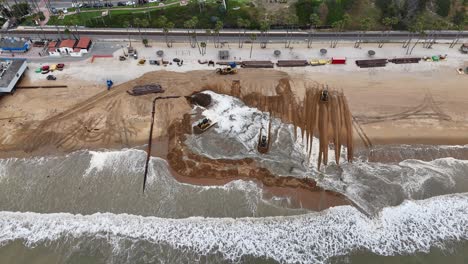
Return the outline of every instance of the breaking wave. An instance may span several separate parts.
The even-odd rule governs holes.
[[[321,213],[315,213],[297,216],[257,218],[201,218],[169,219],[122,214],[99,213],[91,215],[21,213],[17,212],[0,212],[0,243],[4,245],[10,242],[19,240],[31,247],[52,241],[80,239],[88,237],[105,238],[115,246],[114,250],[135,250],[130,243],[117,243],[122,240],[135,242],[145,241],[155,245],[166,244],[172,248],[201,255],[220,254],[227,260],[238,261],[244,256],[267,258],[286,263],[322,263],[335,256],[345,255],[357,250],[365,249],[380,255],[411,254],[417,252],[427,252],[433,247],[444,248],[448,242],[464,241],[468,240],[468,193],[441,196],[419,201],[406,201],[399,206],[385,208],[373,218],[369,218],[350,205],[331,208]]]

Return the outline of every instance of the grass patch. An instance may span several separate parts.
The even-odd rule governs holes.
[[[246,5],[244,0],[234,0],[229,2],[231,9],[226,12],[223,8],[219,8],[223,5],[215,3],[207,3],[204,10],[201,14],[197,3],[191,2],[186,6],[175,5],[160,9],[154,9],[150,11],[142,10],[110,10],[110,15],[101,18],[102,11],[88,12],[84,12],[77,14],[65,16],[63,20],[59,20],[56,16],[52,17],[49,21],[49,25],[64,25],[68,23],[84,25],[90,27],[123,27],[126,20],[131,23],[137,18],[149,20],[149,27],[158,27],[157,22],[157,18],[163,15],[171,19],[177,28],[183,28],[184,22],[190,19],[194,16],[197,16],[199,20],[198,28],[213,28],[216,20],[220,20],[224,22],[225,27],[236,28],[237,18],[249,19],[252,23],[252,27],[258,27],[258,9]],[[232,7],[241,7],[237,10],[232,10]]]

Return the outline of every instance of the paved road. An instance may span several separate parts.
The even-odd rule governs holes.
[[[59,8],[68,8],[72,7],[72,3],[74,2],[83,3],[88,3],[88,1],[82,1],[64,0],[50,0],[50,4],[52,7]],[[110,2],[114,4],[114,6],[116,6],[118,1],[119,2],[121,1],[123,2],[127,2],[123,0],[112,0],[108,2]],[[14,5],[15,3],[15,1],[13,0],[9,0],[7,1],[10,5]],[[103,3],[103,1],[96,0],[96,3],[100,3],[99,2]],[[41,0],[42,3],[45,0]],[[40,2],[39,0],[36,2]],[[16,1],[20,2],[18,0]]]
[[[140,39],[140,32],[136,29],[132,29],[128,31],[124,29],[93,29],[81,28],[77,32],[82,36],[88,36],[97,39],[118,39],[120,40],[127,39],[130,34],[133,39]],[[45,27],[43,31],[38,28],[28,27],[30,28],[23,28],[13,29],[6,32],[2,32],[4,36],[25,37],[38,37],[42,38],[44,36],[49,39],[55,39],[60,38],[55,27]],[[164,35],[162,31],[158,29],[142,29],[142,36],[147,39],[159,41],[164,41]],[[234,43],[238,41],[239,32],[236,30],[223,30],[220,34],[220,42],[230,42]],[[169,33],[169,38],[176,42],[188,42],[187,31],[182,29],[175,29]],[[287,37],[286,31],[271,31],[267,40],[272,43],[284,42]],[[325,41],[335,39],[337,35],[332,32],[320,32],[313,36],[313,41]],[[386,39],[390,41],[402,41],[406,40],[408,36],[408,32],[391,32]],[[293,42],[299,42],[306,41],[309,36],[307,32],[301,31],[296,31],[291,33]],[[340,40],[352,41],[356,40],[359,34],[358,32],[346,32],[338,35]],[[381,32],[368,32],[363,39],[370,42],[375,42],[379,40],[381,36]],[[454,31],[443,31],[437,39],[453,39],[458,33]],[[198,30],[199,40],[212,42],[213,38],[206,35],[205,30]],[[248,31],[243,39],[248,42],[250,34],[254,33],[258,35],[257,41],[263,41],[258,31]],[[461,36],[462,38],[461,43],[468,38],[468,31],[464,31]],[[64,36],[63,32],[64,28],[60,28],[62,37]]]

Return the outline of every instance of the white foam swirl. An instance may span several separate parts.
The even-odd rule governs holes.
[[[14,240],[23,240],[30,246],[46,241],[91,236],[95,237],[104,236],[113,241],[121,239],[129,239],[133,241],[143,240],[153,243],[165,243],[175,248],[192,250],[200,254],[220,253],[228,260],[238,260],[243,255],[271,258],[280,262],[293,263],[311,263],[324,262],[332,256],[343,255],[357,249],[367,249],[380,255],[408,254],[416,252],[428,252],[432,246],[443,247],[445,241],[468,240],[468,193],[442,196],[420,201],[407,201],[396,207],[385,208],[374,218],[370,219],[351,206],[335,207],[323,212],[298,216],[284,217],[225,219],[207,218],[168,219],[121,214],[117,215],[108,213],[88,215],[22,213],[16,212],[0,212],[0,243],[4,244]]]

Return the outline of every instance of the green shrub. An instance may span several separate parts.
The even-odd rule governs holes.
[[[449,13],[451,4],[451,1],[447,0],[437,0],[437,14],[438,14],[443,17],[447,17]]]

